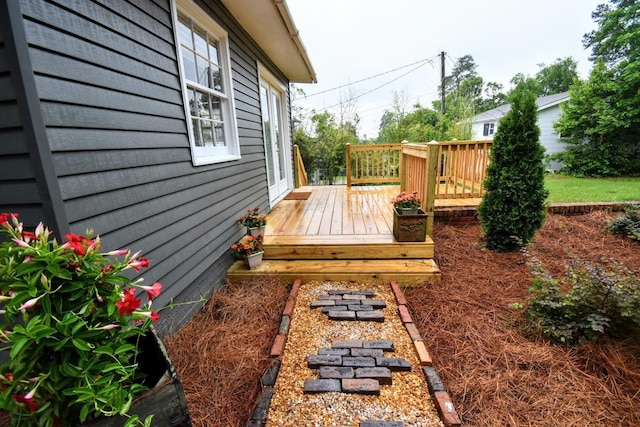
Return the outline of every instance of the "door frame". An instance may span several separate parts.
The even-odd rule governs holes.
[[[268,171],[267,176],[268,195],[270,207],[274,206],[285,197],[288,192],[293,189],[292,150],[288,96],[288,89],[286,84],[284,84],[278,79],[264,66],[258,61],[258,89],[261,112],[261,125],[262,123],[262,110],[263,106],[261,100],[260,91],[263,84],[267,85],[279,92],[280,97],[281,125],[281,134],[283,145],[284,170],[286,177],[286,188],[273,198],[271,197],[270,184],[268,181]],[[265,166],[268,168],[274,166],[268,164],[266,141],[264,134],[264,126],[263,128],[263,146],[265,150]],[[274,171],[276,175],[279,171]]]

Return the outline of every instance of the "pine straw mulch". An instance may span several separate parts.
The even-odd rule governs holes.
[[[435,224],[436,259],[443,273],[441,285],[405,290],[413,318],[426,341],[437,368],[466,426],[577,426],[594,425],[625,426],[640,425],[640,343],[608,341],[569,348],[523,337],[516,327],[522,320],[522,314],[508,309],[508,303],[524,301],[531,278],[522,253],[502,254],[482,251],[479,223]],[[288,293],[285,284],[270,281],[252,283],[229,284],[219,291],[188,324],[166,341],[170,356],[182,380],[194,426],[244,426],[254,409],[259,389],[259,379],[269,363],[269,352]],[[597,212],[588,215],[571,217],[552,215],[529,248],[554,277],[559,277],[572,255],[597,264],[603,256],[611,257],[635,271],[640,270],[640,249],[636,243],[604,233],[604,223],[613,216]]]
[[[254,409],[259,390],[259,380],[271,361],[269,355],[271,346],[279,328],[280,320],[290,289],[282,283],[272,280],[262,280],[249,283],[229,283],[212,297],[194,317],[175,334],[167,338],[165,342],[169,356],[177,371],[184,387],[189,412],[195,427],[244,426]]]
[[[640,343],[636,340],[621,342],[609,340],[597,344],[589,343],[571,348],[525,338],[514,326],[522,323],[523,315],[510,309],[507,304],[525,301],[526,291],[531,283],[524,255],[520,253],[502,254],[484,251],[480,240],[481,226],[477,223],[457,225],[435,224],[436,261],[442,271],[442,285],[406,290],[414,320],[427,341],[434,363],[466,426],[579,426],[592,425],[625,426],[640,425]],[[571,217],[552,215],[528,249],[556,279],[562,275],[570,258],[574,256],[598,265],[604,256],[612,258],[640,274],[640,247],[632,241],[603,233],[605,223],[614,216],[596,212],[588,215]]]

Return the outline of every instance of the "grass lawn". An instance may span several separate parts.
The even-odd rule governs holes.
[[[596,178],[577,178],[556,174],[546,175],[545,184],[550,193],[548,200],[549,203],[592,202],[598,202],[609,201],[613,202],[634,201],[640,201],[640,177]]]

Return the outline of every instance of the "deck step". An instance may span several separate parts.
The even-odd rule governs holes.
[[[440,269],[432,259],[422,260],[296,260],[292,261],[284,260],[266,260],[257,268],[253,270],[248,270],[242,261],[237,261],[227,272],[227,279],[234,281],[248,281],[256,277],[269,276],[277,277],[285,281],[292,281],[296,279],[321,281],[325,280],[338,281],[356,281],[366,283],[388,283],[394,280],[403,286],[418,286],[426,283],[435,284],[440,283],[441,277]]]
[[[315,260],[345,260],[349,259],[360,260],[392,259],[401,261],[407,259],[432,259],[434,255],[434,243],[428,236],[426,242],[398,242],[390,235],[356,236],[343,235],[339,236],[266,236],[264,244],[265,254],[265,259],[274,260],[300,259]]]

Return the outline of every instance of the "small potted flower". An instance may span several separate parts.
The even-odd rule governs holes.
[[[236,243],[231,246],[231,249],[234,255],[242,257],[247,267],[252,270],[258,267],[262,262],[264,251],[262,246],[263,242],[263,236],[261,235],[256,237],[249,235],[243,237]]]
[[[161,293],[162,285],[157,282],[150,286],[143,286],[141,277],[133,281],[129,273],[149,266],[149,260],[127,250],[101,251],[99,236],[68,234],[59,243],[41,222],[33,231],[25,230],[16,213],[2,213],[0,217],[0,233],[4,234],[0,248],[0,350],[9,356],[0,365],[0,407],[11,414],[13,425],[36,425],[44,427],[74,425],[117,415],[126,416],[119,425],[140,425],[144,422],[135,415],[128,414],[134,400],[152,385],[142,385],[149,379],[140,367],[146,353],[139,343],[152,333],[152,324],[160,318],[150,305]],[[150,423],[149,417],[143,425]]]
[[[418,192],[414,191],[410,193],[403,191],[391,201],[399,214],[417,214],[420,208],[421,203],[418,197]]]
[[[409,193],[403,191],[391,201],[394,207],[393,232],[395,239],[399,242],[424,242],[426,238],[426,227],[428,215],[424,211],[420,209],[420,202],[417,191]]]
[[[238,218],[237,221],[238,223],[247,227],[247,234],[255,237],[265,234],[265,227],[267,223],[266,218],[266,214],[259,214],[259,207],[251,209],[247,209],[247,213],[243,216]]]

